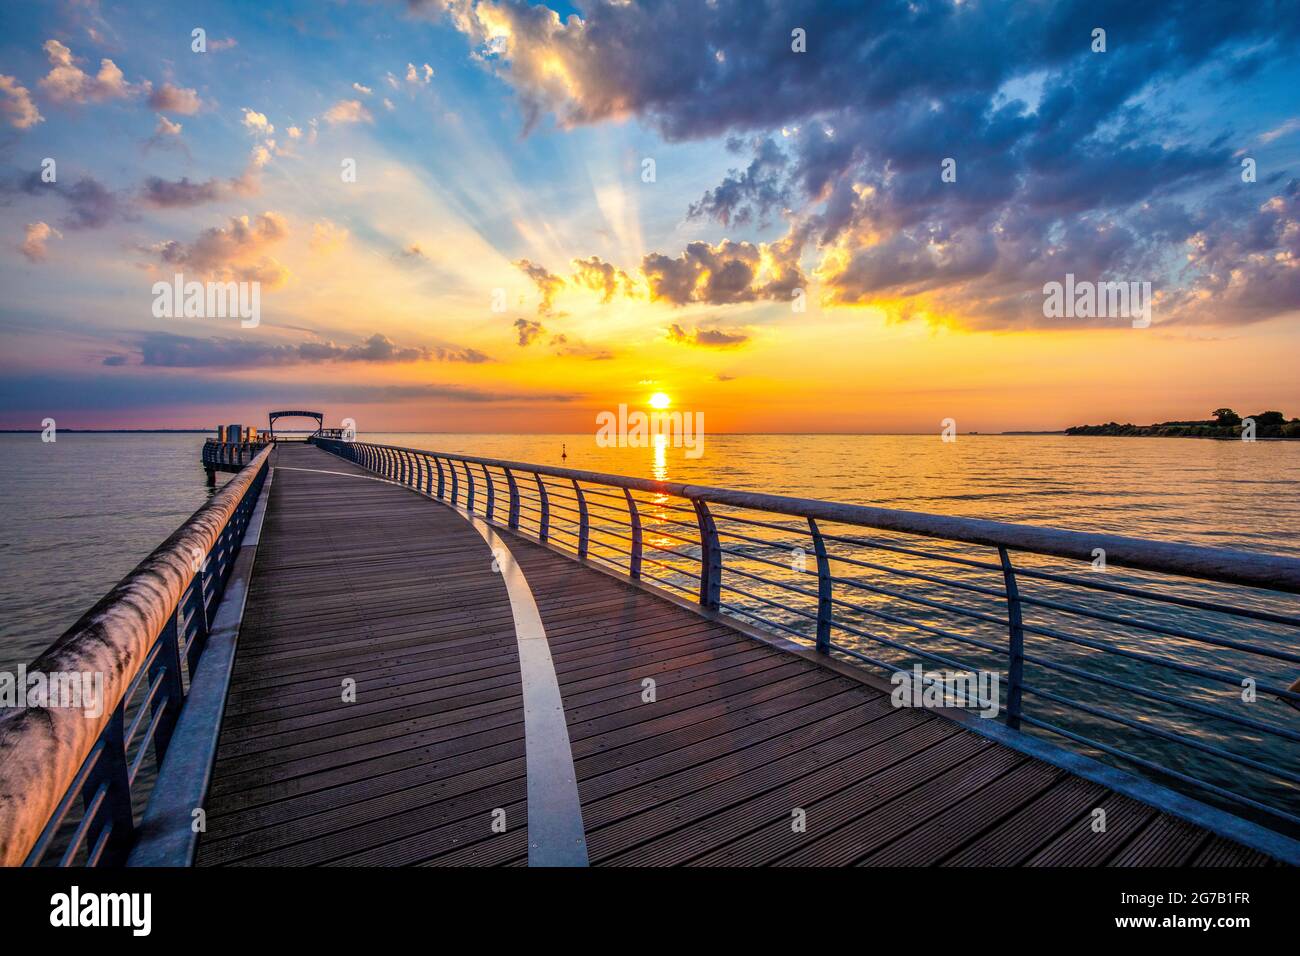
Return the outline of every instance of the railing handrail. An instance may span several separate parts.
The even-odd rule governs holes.
[[[606,473],[367,442],[357,442],[398,451],[623,488],[836,523],[840,523],[1051,556],[1092,561],[1095,548],[1104,550],[1106,564],[1198,579],[1300,594],[1300,558],[1130,537],[1106,533],[1072,531],[1050,527],[926,513],[700,485],[658,481]]]
[[[207,557],[266,464],[273,446],[268,446],[71,627],[29,666],[29,672],[103,674],[103,708],[98,718],[87,717],[81,709],[30,706],[0,716],[0,866],[20,866],[36,842],[105,729],[197,573],[195,554]]]

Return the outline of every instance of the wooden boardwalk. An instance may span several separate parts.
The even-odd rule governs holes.
[[[502,529],[496,529],[522,570],[540,613],[562,698],[590,863],[614,865],[1259,865],[1269,858],[975,734],[935,712],[895,708],[877,687],[776,647]],[[476,865],[528,863],[528,767],[519,651],[510,596],[483,537],[460,513],[406,489],[366,477],[369,473],[313,446],[281,446],[242,628],[198,852],[198,865],[393,864]],[[1093,832],[1092,811],[1106,809],[1106,832]],[[654,701],[645,700],[646,679],[654,681]]]

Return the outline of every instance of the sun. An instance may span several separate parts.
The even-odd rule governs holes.
[[[670,396],[662,392],[656,392],[649,398],[649,403],[652,408],[661,410],[668,408],[671,403]]]

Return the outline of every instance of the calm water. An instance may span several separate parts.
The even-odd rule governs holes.
[[[698,460],[675,448],[601,449],[589,435],[377,434],[361,439],[427,449],[913,510],[1055,526],[1300,556],[1300,443],[1046,436],[964,436],[947,445],[934,436],[711,436]],[[36,435],[0,435],[0,460],[5,532],[0,542],[0,668],[30,660],[209,497],[199,459],[202,435],[65,435],[47,445]],[[981,667],[1005,671],[1005,659],[936,632],[1004,648],[1006,630],[938,608],[898,601],[889,591],[1004,618],[1001,602],[954,587],[837,562],[832,573],[858,582],[836,591],[848,604],[836,614],[865,635],[837,634],[836,641],[897,665],[915,659],[887,643],[892,640]],[[1032,633],[1026,648],[1034,656],[1299,732],[1300,714],[1263,693],[1256,705],[1240,703],[1238,690]],[[1048,692],[1129,715],[1296,772],[1295,749],[1225,722],[1189,717],[1172,708],[1030,664],[1025,681]],[[1200,752],[1172,758],[1167,746],[1147,735],[1069,711],[1047,697],[1027,695],[1025,712],[1236,789],[1296,813],[1295,789]],[[1026,611],[1027,620],[1090,641],[1287,685],[1296,677],[1297,664],[1260,661],[1236,652],[1035,607]],[[1025,580],[1021,588],[1029,597],[1071,602],[1128,619],[1296,651],[1295,633],[1267,625],[1243,627],[1231,619]],[[845,546],[844,556],[980,587],[1000,587],[1000,575],[938,561]],[[781,578],[761,557],[785,561],[790,548],[812,548],[795,525],[788,535],[768,529],[758,535],[772,545],[734,540],[725,565]],[[1296,615],[1296,602],[1266,603],[1258,596],[1186,582],[1158,582],[1165,592],[1214,597]],[[647,542],[678,548],[673,521],[682,518],[666,504],[647,513]],[[735,594],[728,600],[806,633],[808,620]],[[668,556],[659,573],[690,587],[691,564]],[[771,586],[754,585],[752,593],[806,608],[809,603]],[[988,552],[924,542],[931,552],[988,560]],[[1087,574],[1076,565],[1025,558],[1025,566]],[[1111,571],[1106,580],[1150,585],[1157,577]]]

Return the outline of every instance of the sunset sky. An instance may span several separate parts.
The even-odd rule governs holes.
[[[666,392],[678,409],[704,411],[710,431],[937,431],[948,417],[962,430],[1055,429],[1078,423],[1203,417],[1219,406],[1300,414],[1300,11],[1294,3],[812,2],[808,0],[590,0],[568,4],[460,0],[166,3],[55,0],[0,7],[0,427],[172,427],[263,420],[269,407],[317,408],[366,430],[593,431],[595,414]],[[261,325],[242,329],[237,319],[154,318],[152,284],[180,272],[188,278],[261,282]],[[1045,319],[1043,284],[1076,279],[1150,282],[1156,294],[1149,329],[1122,319]],[[191,51],[193,28],[206,30],[207,52]],[[56,160],[56,181],[42,182],[43,159]],[[956,182],[942,181],[944,159],[955,158]],[[793,30],[804,30],[807,52],[792,51]],[[1093,52],[1093,29],[1105,29],[1105,52]]]

